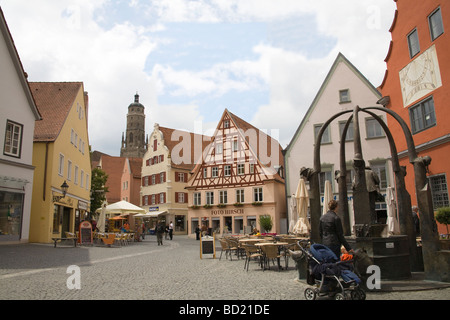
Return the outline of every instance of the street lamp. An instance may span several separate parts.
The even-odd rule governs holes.
[[[57,202],[59,201],[66,196],[67,191],[69,187],[69,186],[66,182],[65,180],[61,186],[60,185],[63,195],[64,196],[53,196],[53,202]]]

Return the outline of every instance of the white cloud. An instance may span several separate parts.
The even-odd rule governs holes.
[[[253,90],[270,88],[270,103],[255,107],[254,116],[246,120],[263,129],[280,129],[280,140],[284,146],[288,143],[340,50],[376,87],[382,81],[385,68],[384,58],[389,45],[390,35],[388,31],[394,14],[395,4],[392,0],[349,0],[344,2],[332,0],[310,1],[288,0],[203,0],[195,1],[179,0],[129,1],[127,6],[147,15],[148,25],[136,25],[134,20],[117,22],[106,29],[101,25],[110,18],[105,12],[95,11],[115,3],[105,0],[86,1],[68,0],[59,1],[45,0],[0,0],[4,13],[30,81],[83,81],[90,98],[90,139],[94,149],[115,155],[119,153],[121,134],[126,128],[126,113],[136,91],[140,93],[141,101],[146,107],[147,120],[146,131],[151,132],[154,122],[180,129],[192,129],[196,121],[203,120],[205,128],[216,127],[205,115],[200,113],[201,107],[195,100],[198,95],[212,95],[216,97],[233,92],[249,92]],[[209,22],[218,23],[259,22],[276,23],[285,19],[303,18],[305,14],[316,19],[314,29],[320,33],[311,37],[323,36],[335,40],[334,46],[320,57],[306,55],[302,52],[289,51],[262,43],[253,48],[256,58],[224,62],[218,61],[207,69],[193,71],[187,66],[168,66],[156,62],[149,74],[145,71],[148,55],[167,39],[157,38],[155,32],[168,28],[167,22]],[[181,98],[186,97],[186,103],[159,105],[158,97],[162,92]]]

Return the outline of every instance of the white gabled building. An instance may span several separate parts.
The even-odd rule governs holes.
[[[0,7],[0,64],[1,68],[0,77],[0,206],[0,242],[8,241],[17,242],[28,242],[29,236],[30,219],[34,169],[32,164],[33,146],[33,138],[35,121],[42,119],[33,99],[25,73],[3,14]]]
[[[347,110],[353,110],[355,106],[365,107],[377,106],[377,101],[382,98],[379,92],[343,54],[339,53],[323,83],[285,151],[286,179],[286,188],[288,203],[295,192],[300,178],[300,171],[301,167],[313,168],[315,138],[323,124],[336,113]],[[381,193],[385,195],[387,186],[394,184],[390,160],[390,153],[389,144],[383,130],[378,122],[371,116],[361,112],[359,118],[363,157],[366,163],[380,178]],[[338,198],[338,184],[335,178],[335,171],[339,169],[340,139],[341,133],[346,121],[351,113],[336,118],[327,128],[322,138],[320,155],[321,163],[320,183],[321,193],[323,198],[325,180],[330,180],[334,197]],[[349,126],[346,139],[346,152],[347,170],[351,173],[347,177],[347,185],[349,201],[350,224],[353,225],[352,184],[354,174],[351,161],[354,153],[353,142],[353,125]],[[377,213],[382,217],[386,212],[386,203],[377,203]],[[373,112],[379,116],[386,122],[386,114],[377,110]],[[289,211],[289,221],[296,220],[295,212]],[[289,210],[293,209],[288,205]]]

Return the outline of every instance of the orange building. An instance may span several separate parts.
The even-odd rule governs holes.
[[[379,89],[383,97],[379,102],[397,113],[409,124],[417,150],[419,156],[430,156],[432,160],[428,168],[428,175],[432,193],[434,209],[445,206],[449,206],[448,179],[450,172],[449,160],[450,156],[450,113],[447,108],[450,101],[450,59],[448,58],[450,50],[450,1],[434,0],[413,1],[407,0],[395,0],[397,7],[392,25],[390,29],[392,39],[386,59],[387,67],[385,77]],[[393,118],[387,117],[389,127],[394,137],[399,154],[400,165],[406,166],[407,174],[405,181],[413,205],[417,203],[415,191],[413,166],[408,162],[406,141],[399,125]],[[446,226],[439,225],[439,233],[446,233]]]

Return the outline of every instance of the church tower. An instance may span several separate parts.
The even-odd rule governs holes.
[[[145,120],[144,107],[139,101],[139,95],[136,93],[134,102],[128,106],[127,121],[126,135],[122,134],[122,143],[120,157],[128,157],[143,158],[143,157],[147,150],[147,142],[145,138]]]

